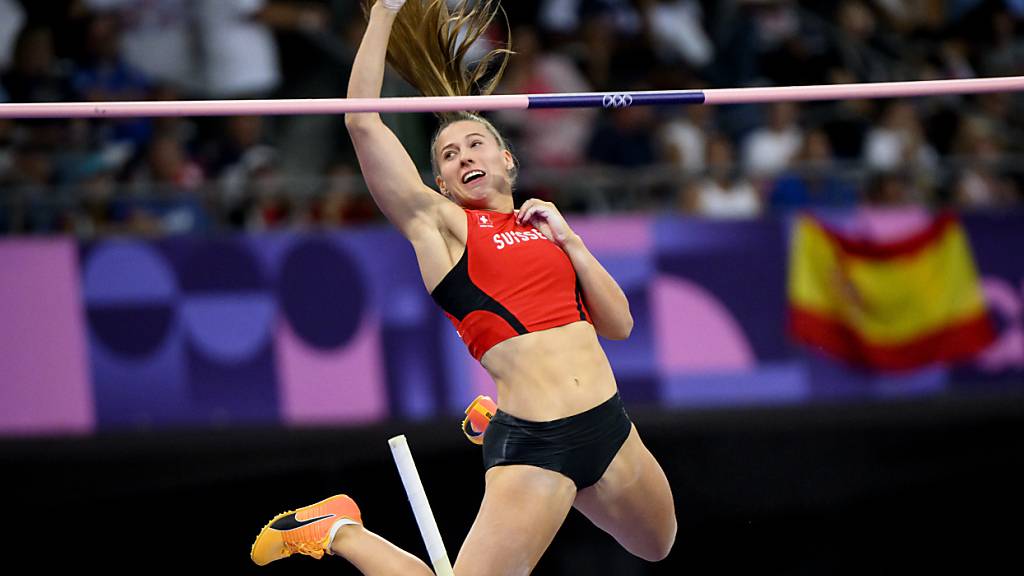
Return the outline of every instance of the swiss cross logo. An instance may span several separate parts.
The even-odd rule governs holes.
[[[492,222],[489,216],[482,214],[478,216],[479,220],[479,227],[484,228],[493,228]]]

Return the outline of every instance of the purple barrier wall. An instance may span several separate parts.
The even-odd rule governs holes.
[[[74,243],[63,240],[21,240],[0,242],[0,434],[32,435],[39,434],[73,434],[91,431],[94,426],[93,393],[89,385],[85,332],[79,289],[77,260]]]
[[[75,246],[64,241],[0,242],[0,381],[0,433],[12,434],[280,423],[304,425],[369,422],[388,418],[457,417],[476,393],[494,393],[493,386],[424,290],[410,246],[390,228],[377,228],[326,233],[292,233],[212,238],[120,239]],[[972,364],[953,368],[939,366],[901,375],[870,375],[796,348],[785,336],[787,221],[732,222],[636,217],[573,220],[573,225],[629,296],[636,327],[629,341],[604,343],[624,396],[632,405],[717,406],[835,401],[954,391],[967,392],[1019,385],[1024,377],[1024,261],[1024,217],[972,217],[965,220],[1001,338]],[[921,221],[918,214],[878,215],[860,213],[837,218],[843,225],[880,237],[905,233]]]

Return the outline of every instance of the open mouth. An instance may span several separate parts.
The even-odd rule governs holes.
[[[474,170],[466,173],[462,178],[462,183],[467,184],[484,177],[485,173],[480,170]]]

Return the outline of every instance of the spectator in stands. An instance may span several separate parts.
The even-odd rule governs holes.
[[[110,13],[98,13],[85,19],[86,36],[83,51],[84,55],[72,74],[71,85],[78,100],[102,102],[119,101],[134,101],[148,99],[151,93],[151,82],[144,74],[126,62],[121,56],[119,20]],[[105,133],[97,139],[101,141],[126,142],[134,149],[142,149],[152,135],[152,122],[145,118],[129,118],[94,122],[94,126],[101,127],[96,131]]]
[[[831,147],[837,159],[852,162],[860,162],[864,151],[864,144],[866,136],[873,126],[871,120],[875,115],[876,103],[870,100],[858,99],[825,104],[821,127],[828,134]],[[841,77],[840,82],[852,81],[851,78]]]
[[[914,108],[908,101],[895,100],[887,103],[882,115],[881,122],[869,131],[866,137],[863,159],[867,168],[879,171],[890,171],[900,168],[906,167],[923,172],[933,172],[938,164],[938,155],[927,139],[921,123]]]
[[[729,139],[720,135],[714,135],[709,139],[707,153],[707,176],[684,188],[680,199],[681,207],[684,212],[710,218],[750,218],[758,216],[762,211],[761,200],[755,187],[739,172],[735,161],[734,147]]]
[[[26,20],[24,11],[20,4],[17,0],[0,0],[0,72],[4,72],[12,60],[14,46],[20,32]],[[0,102],[4,101],[0,96]]]
[[[640,80],[645,68],[636,64],[651,60],[651,52],[641,36],[643,20],[634,3],[629,0],[542,0],[539,9],[540,23],[543,30],[561,37],[578,41],[584,74],[589,84],[597,90],[609,90],[619,88],[613,84]]]
[[[281,83],[281,72],[273,28],[324,31],[328,22],[326,9],[311,3],[277,2],[270,0],[83,0],[94,11],[114,10],[123,21],[125,60],[159,82],[165,83],[185,93],[214,98],[237,98],[267,96]]]
[[[586,149],[597,114],[597,110],[582,108],[554,108],[533,111],[517,110],[503,111],[495,115],[496,120],[521,143],[520,161],[524,167],[571,167],[579,165],[586,159]],[[514,31],[516,56],[511,59],[498,92],[508,94],[584,92],[591,91],[591,87],[573,61],[561,52],[544,46],[540,35],[533,28],[521,27]]]
[[[639,4],[650,38],[654,52],[662,62],[673,65],[683,65],[695,70],[701,70],[713,62],[715,49],[703,25],[703,12],[699,1],[693,0],[641,0]]]
[[[921,35],[934,36],[936,32],[940,30],[947,25],[947,0],[875,0],[873,4],[884,18],[884,22],[894,31],[905,36]],[[924,36],[918,36],[924,40]]]
[[[266,0],[198,0],[198,13],[199,44],[203,57],[203,76],[204,93],[211,98],[252,98],[269,96],[281,83],[281,73],[275,40],[271,29],[255,16],[266,6]]]
[[[152,141],[146,157],[146,166],[138,175],[140,181],[148,185],[162,186],[166,185],[185,190],[197,190],[203,182],[204,176],[200,166],[192,160],[184,146],[175,137],[168,135],[157,135]]]
[[[923,198],[927,194],[915,185],[915,178],[911,171],[903,169],[888,171],[875,171],[869,173],[863,185],[867,208],[895,208],[906,207],[914,204],[916,200]]]
[[[899,50],[893,41],[893,37],[886,32],[869,6],[861,0],[844,0],[837,5],[833,18],[839,29],[831,37],[832,41],[825,57],[829,68],[835,72],[847,74],[853,77],[855,82],[873,82],[894,80],[895,64],[899,62]]]
[[[0,119],[0,234],[8,234],[14,232],[13,213],[15,200],[9,190],[2,185],[12,177],[10,173],[13,162],[12,150],[8,137],[11,131],[12,122]]]
[[[121,46],[125,62],[156,82],[168,85],[187,94],[201,91],[200,55],[195,49],[193,34],[193,13],[190,0],[83,0],[86,7],[96,12],[111,12],[119,19],[123,36]]]
[[[767,124],[748,133],[742,143],[742,166],[752,180],[759,183],[772,178],[788,167],[799,151],[803,141],[803,130],[798,122],[799,118],[799,109],[796,104],[789,102],[781,102],[768,105],[766,109],[768,116]]]
[[[598,123],[587,147],[587,156],[591,162],[602,165],[629,168],[643,167],[653,164],[657,158],[654,134],[656,118],[651,107],[630,107],[610,110],[598,119]]]
[[[256,173],[255,169],[265,164],[268,160],[277,156],[277,151],[269,142],[263,118],[257,116],[228,117],[219,124],[218,138],[207,143],[202,153],[202,163],[206,173],[219,182],[219,194],[218,201],[221,212],[232,226],[240,228],[245,226],[250,208],[255,200],[250,190],[252,183],[250,178]]]
[[[72,173],[68,174],[69,184],[73,186],[78,208],[74,218],[73,227],[76,234],[83,237],[93,237],[125,231],[117,223],[126,221],[124,215],[115,213],[118,207],[125,208],[115,202],[118,189],[117,174],[119,159],[103,153],[94,153],[77,162]]]
[[[0,218],[6,220],[6,227],[16,233],[50,234],[66,231],[71,209],[62,203],[56,188],[56,152],[60,139],[60,131],[52,124],[45,124],[35,128],[21,127],[14,136],[9,168],[0,183],[6,215]]]
[[[971,115],[962,119],[956,143],[956,150],[965,162],[956,180],[953,199],[956,207],[966,210],[989,209],[1003,209],[1020,202],[1020,193],[1014,181],[1005,174],[1005,166],[1000,166],[1000,159],[1004,157],[1005,145],[995,126],[987,117],[980,115]]]
[[[158,135],[151,141],[143,163],[134,173],[135,196],[123,199],[116,211],[124,215],[131,230],[145,234],[177,234],[206,231],[211,224],[201,192],[203,177],[201,169],[190,157],[183,145],[173,135]]]
[[[789,210],[815,207],[846,208],[855,206],[858,200],[857,193],[849,180],[839,173],[839,167],[835,161],[828,136],[822,130],[811,130],[806,136],[802,147],[792,167],[781,175],[774,183],[769,194],[769,204],[773,210]]]
[[[70,101],[72,96],[66,67],[57,61],[52,32],[46,26],[32,26],[22,30],[17,39],[10,69],[0,77],[0,81],[12,102],[33,103]]]
[[[14,123],[6,119],[0,119],[0,181],[3,181],[11,165],[11,157],[10,153],[13,142],[14,128]]]
[[[292,223],[301,221],[301,216],[296,209],[295,205],[299,199],[286,185],[279,167],[277,155],[272,149],[261,147],[246,156],[244,163],[246,171],[244,175],[251,201],[247,203],[249,207],[245,225],[247,229],[260,231],[284,227]]]
[[[708,135],[715,131],[715,107],[698,105],[681,107],[680,111],[663,125],[659,134],[664,157],[668,163],[690,175],[697,175],[703,173],[707,167],[706,152]]]
[[[1008,93],[990,93],[975,96],[976,106],[972,109],[960,110],[958,116],[958,126],[972,119],[976,119],[985,123],[987,129],[1000,144],[999,154],[1016,154],[1024,152],[1024,119],[1021,115],[1024,99],[1020,94]]]
[[[751,11],[755,37],[750,42],[756,48],[758,59],[758,83],[773,85],[797,85],[826,83],[826,60],[827,38],[818,27],[808,26],[802,14],[805,10],[792,0],[769,2],[748,2],[754,7]]]
[[[362,183],[362,179],[353,165],[346,162],[337,162],[327,172],[326,188],[311,208],[308,217],[310,224],[328,228],[356,224],[361,224],[380,220],[382,216]]]
[[[91,101],[128,101],[148,98],[151,83],[143,73],[126,62],[121,56],[120,25],[118,19],[109,13],[99,13],[86,18],[85,44],[82,49],[83,56],[72,74],[72,86],[77,97]]]
[[[1024,37],[1021,33],[1021,23],[1022,19],[1020,14],[1015,15],[1005,6],[992,17],[992,47],[981,55],[981,67],[985,76],[1009,76],[1024,75]]]

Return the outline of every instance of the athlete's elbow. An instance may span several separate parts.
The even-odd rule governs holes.
[[[619,319],[615,322],[604,326],[600,333],[604,337],[611,340],[626,340],[630,336],[633,326],[633,320],[631,315],[628,314],[624,317]]]
[[[627,314],[625,318],[623,319],[622,324],[620,331],[620,339],[623,340],[628,339],[631,334],[634,324],[631,314]]]
[[[375,121],[379,121],[379,115],[372,113],[349,113],[344,116],[345,125],[350,134],[354,136],[363,131],[367,130]]]

